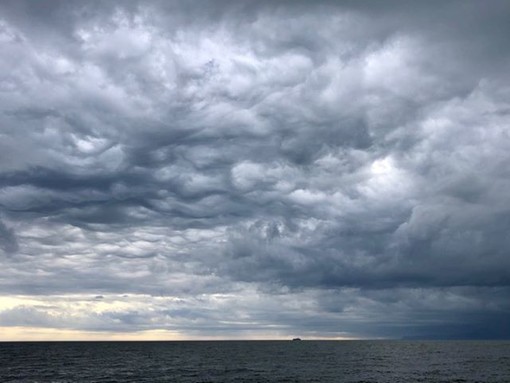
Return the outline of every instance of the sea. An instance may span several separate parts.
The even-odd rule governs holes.
[[[8,342],[0,343],[0,382],[112,382],[277,382],[350,382],[354,383],[381,382],[395,383],[422,382],[510,382],[510,341],[304,341],[215,341],[129,342]]]

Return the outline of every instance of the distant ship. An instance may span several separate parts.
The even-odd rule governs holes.
[[[292,341],[301,341],[301,338],[293,338]]]

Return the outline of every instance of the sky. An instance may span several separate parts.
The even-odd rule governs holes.
[[[125,339],[274,339],[429,338],[510,338],[510,3],[506,1],[97,1],[3,1],[0,7],[0,340]]]

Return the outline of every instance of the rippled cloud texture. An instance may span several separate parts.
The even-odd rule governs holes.
[[[1,1],[0,12],[0,323],[3,339],[24,330],[104,335],[161,334],[161,338],[386,337],[502,338],[510,336],[510,49],[510,4],[506,1],[342,1],[203,1],[161,2]]]

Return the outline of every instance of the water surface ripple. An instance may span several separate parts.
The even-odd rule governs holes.
[[[205,342],[68,342],[0,343],[0,382],[50,382],[54,383],[75,382],[238,382],[349,382],[355,383],[368,382],[394,383],[403,382],[510,382],[510,342],[506,341],[251,341],[209,341]]]

